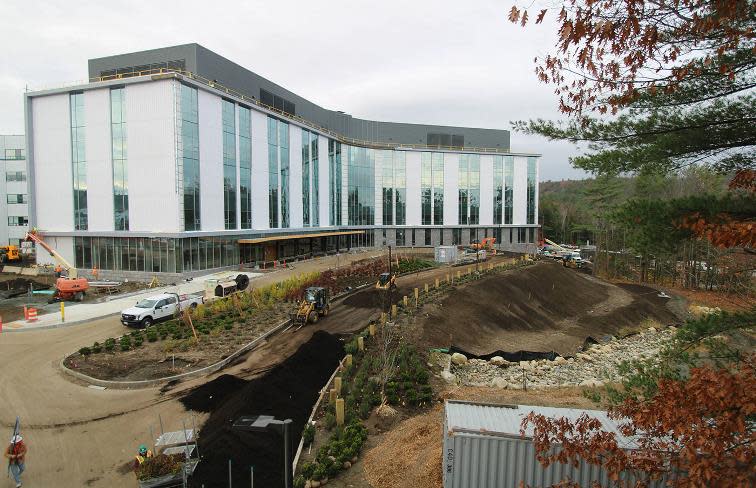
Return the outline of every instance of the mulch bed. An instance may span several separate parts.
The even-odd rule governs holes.
[[[283,440],[277,434],[234,431],[231,426],[234,420],[243,415],[272,415],[279,419],[292,418],[292,454],[299,442],[302,430],[320,391],[344,355],[343,343],[334,336],[319,330],[291,356],[261,377],[246,381],[226,374],[189,392],[181,401],[187,409],[211,413],[199,434],[199,448],[202,460],[191,480],[191,487],[227,486],[228,464],[231,459],[233,486],[247,486],[250,482],[250,467],[254,466],[255,485],[272,488],[283,487]]]

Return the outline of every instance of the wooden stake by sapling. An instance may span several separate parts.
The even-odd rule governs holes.
[[[361,336],[359,336],[358,339],[358,347],[359,351],[364,351],[365,347],[364,346],[364,338]]]
[[[414,288],[415,305],[416,309],[419,305],[419,290],[418,288]]]
[[[335,400],[336,408],[336,422],[337,426],[343,426],[345,417],[344,412],[345,408],[344,407],[344,399],[340,398]]]
[[[330,389],[329,392],[329,403],[334,404],[337,398],[337,394],[335,389]]]
[[[375,336],[375,325],[374,323],[370,323],[369,326],[369,333],[371,337],[374,336]]]
[[[341,395],[342,387],[342,377],[338,376],[334,378],[334,389],[336,392],[338,398]]]
[[[426,295],[429,291],[429,285],[426,283],[424,286],[424,292]]]
[[[395,304],[393,304],[391,310],[391,312],[392,320],[396,318],[398,314],[397,309],[397,305]]]
[[[352,356],[351,354],[347,354],[345,360],[345,362],[346,366],[351,367],[352,363]]]
[[[436,278],[435,281],[435,288],[439,288],[440,282],[439,283],[439,278]]]
[[[407,296],[403,296],[403,304],[404,308],[407,308],[408,306],[408,298]]]

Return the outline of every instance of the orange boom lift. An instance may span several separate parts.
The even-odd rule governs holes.
[[[38,234],[36,230],[32,230],[26,234],[25,240],[31,240],[46,250],[66,272],[67,276],[56,279],[56,289],[54,298],[58,300],[69,300],[82,301],[86,292],[89,288],[89,283],[87,279],[78,277],[78,270],[73,266],[54,249],[43,240]]]

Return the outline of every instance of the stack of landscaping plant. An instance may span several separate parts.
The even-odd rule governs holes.
[[[154,479],[169,475],[176,475],[180,473],[184,465],[185,458],[183,454],[178,454],[170,455],[161,454],[147,459],[136,469],[136,476],[138,480],[143,481]]]

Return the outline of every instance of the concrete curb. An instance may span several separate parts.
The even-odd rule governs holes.
[[[208,366],[199,369],[176,375],[148,380],[120,381],[103,380],[91,377],[82,373],[76,372],[65,366],[64,362],[69,357],[75,353],[68,354],[60,361],[59,365],[63,372],[75,378],[90,384],[107,388],[116,389],[126,389],[147,388],[171,381],[180,380],[209,375],[222,369],[241,355],[251,350],[261,342],[284,329],[291,324],[291,319],[285,321],[280,323],[267,332],[253,340],[222,360]]]

